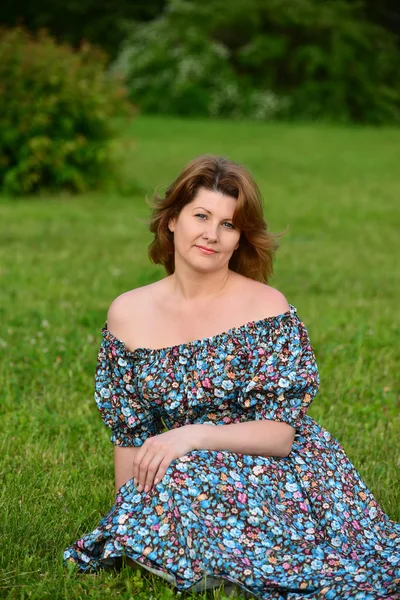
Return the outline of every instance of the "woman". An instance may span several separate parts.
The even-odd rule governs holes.
[[[384,513],[335,438],[306,413],[320,386],[317,366],[305,325],[281,292],[267,285],[277,241],[266,230],[259,189],[246,169],[226,159],[205,154],[192,161],[153,206],[150,228],[156,237],[150,247],[150,259],[165,266],[168,276],[157,282],[122,294],[110,306],[98,356],[95,380],[95,398],[105,424],[111,428],[114,451],[116,502],[95,529],[64,551],[64,559],[86,572],[117,564],[120,556],[161,576],[181,590],[197,590],[229,581],[258,598],[288,600],[354,598],[359,600],[400,598],[400,526]]]

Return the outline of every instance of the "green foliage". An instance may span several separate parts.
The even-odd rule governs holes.
[[[3,1],[0,19],[0,23],[5,26],[13,27],[21,23],[32,32],[45,28],[59,41],[68,43],[78,48],[84,39],[104,50],[109,56],[114,58],[118,53],[120,44],[124,36],[124,23],[130,20],[147,21],[156,17],[162,10],[165,4],[165,0],[109,0],[103,3],[96,0],[54,0],[37,0],[31,3],[21,0]]]
[[[323,118],[345,121],[377,123],[400,120],[400,78],[398,67],[400,56],[393,37],[381,27],[367,21],[364,17],[361,3],[351,4],[338,0],[321,3],[314,0],[303,0],[299,3],[288,0],[253,0],[248,4],[247,27],[239,29],[240,23],[238,16],[243,5],[239,0],[230,5],[230,10],[221,11],[223,5],[221,0],[211,0],[204,8],[207,31],[210,36],[232,46],[232,60],[238,70],[248,75],[254,87],[260,86],[290,97],[288,116],[306,118]]]
[[[111,68],[111,72],[120,74],[125,78],[131,99],[138,103],[143,112],[167,114],[217,116],[235,118],[249,116],[264,118],[276,116],[285,103],[270,92],[256,90],[249,86],[245,79],[238,76],[231,64],[229,51],[225,45],[217,41],[213,41],[196,25],[191,21],[180,27],[181,5],[177,3],[171,5],[168,13],[149,23],[133,25],[120,55]]]
[[[13,30],[1,30],[0,36],[0,186],[4,192],[14,195],[38,192],[42,189],[64,189],[81,192],[96,187],[113,173],[112,149],[111,145],[113,133],[112,118],[127,112],[128,106],[123,89],[115,82],[109,80],[104,73],[105,56],[86,44],[78,51],[72,51],[69,47],[57,45],[44,31],[36,38],[19,27]]]
[[[317,0],[246,0],[233,0],[227,4],[224,0],[209,0],[205,4],[190,0],[170,0],[163,15],[150,23],[133,25],[131,33],[114,68],[127,74],[130,94],[144,111],[190,115],[208,115],[265,119],[281,117],[299,119],[324,119],[348,122],[384,123],[400,121],[400,77],[398,69],[400,54],[393,36],[381,27],[366,20],[362,5],[338,0],[321,3]]]

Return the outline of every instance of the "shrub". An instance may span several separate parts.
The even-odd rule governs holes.
[[[237,118],[248,116],[265,119],[275,117],[285,104],[276,94],[269,93],[269,101],[266,100],[268,93],[250,88],[244,79],[240,79],[230,63],[229,51],[224,44],[210,40],[200,28],[191,22],[182,27],[178,23],[174,23],[175,14],[173,4],[169,12],[155,20],[146,24],[138,23],[132,25],[119,57],[111,66],[110,72],[124,77],[130,98],[135,100],[143,112],[151,113],[178,114],[182,116],[207,116]]]
[[[82,192],[100,185],[113,173],[113,165],[111,143],[114,131],[112,124],[114,117],[127,113],[128,107],[122,88],[106,77],[104,71],[105,55],[86,44],[76,51],[64,45],[58,45],[44,31],[34,37],[21,28],[0,31],[0,186],[4,192],[14,195],[32,193],[45,189],[57,190],[66,189],[75,192]]]
[[[299,119],[324,119],[349,122],[379,123],[400,121],[400,79],[398,67],[400,56],[394,36],[381,27],[366,20],[362,3],[342,0],[328,0],[322,3],[318,0],[208,0],[200,3],[193,0],[169,0],[164,13],[153,22],[134,25],[123,50],[114,67],[127,74],[130,93],[143,111],[237,117],[247,116],[258,119],[284,118]]]
[[[171,0],[180,12],[180,27],[184,26],[185,18],[190,19],[197,13],[196,21],[209,38],[223,44],[228,48],[231,63],[236,73],[246,77],[251,87],[272,91],[276,96],[290,98],[282,112],[285,117],[371,123],[400,121],[400,76],[398,67],[400,56],[395,37],[380,26],[367,21],[362,1],[351,3],[345,0],[300,0],[247,0],[245,5],[242,0],[233,0],[227,4],[224,0],[212,0],[198,5],[191,0]]]

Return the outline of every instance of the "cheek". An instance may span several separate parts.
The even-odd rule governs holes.
[[[176,244],[179,246],[185,247],[193,245],[198,239],[201,234],[201,227],[198,223],[194,222],[185,223],[186,226],[178,227],[175,233]]]
[[[238,243],[240,238],[240,234],[235,234],[231,234],[226,236],[224,245],[227,251],[232,251],[236,247]]]

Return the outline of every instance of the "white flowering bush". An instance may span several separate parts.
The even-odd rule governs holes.
[[[270,90],[251,90],[247,100],[247,108],[246,113],[252,116],[253,119],[262,121],[275,119],[288,114],[292,104],[291,99],[287,96],[279,96]]]
[[[145,112],[237,118],[245,117],[260,120],[278,119],[316,119],[346,122],[385,123],[400,121],[400,99],[399,52],[395,37],[381,27],[365,19],[362,3],[338,2],[321,3],[316,0],[303,0],[299,2],[276,0],[231,1],[219,0],[166,0],[162,15],[150,22],[131,25],[123,51],[113,67],[127,75],[132,100]]]
[[[184,116],[204,116],[238,118],[247,117],[258,119],[275,118],[286,105],[273,92],[254,90],[241,79],[231,66],[229,51],[224,44],[211,40],[196,24],[183,27],[176,21],[172,3],[172,8],[157,19],[148,23],[133,24],[120,54],[110,68],[111,73],[124,77],[130,98],[144,113],[176,114]]]
[[[229,88],[236,85],[235,76],[229,65],[226,48],[221,44],[211,42],[195,27],[189,27],[182,31],[170,27],[168,16],[164,15],[158,19],[148,23],[134,26],[119,56],[111,67],[111,72],[124,76],[130,98],[145,112],[165,113],[187,115],[219,115],[221,110],[226,110],[229,114],[236,109],[237,97],[234,103],[227,101],[213,103],[211,99],[223,96],[225,87]]]

